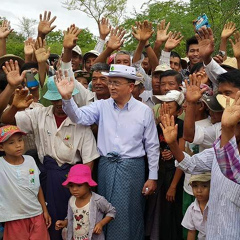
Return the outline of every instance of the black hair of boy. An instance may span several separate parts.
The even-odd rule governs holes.
[[[195,36],[192,37],[186,40],[186,53],[188,53],[190,45],[197,44],[198,44],[198,41]]]
[[[199,71],[203,66],[203,62],[198,62],[200,63],[196,63],[195,66],[194,64],[190,71],[190,74],[192,74]]]
[[[236,69],[237,70],[234,70],[224,73],[220,75],[219,75],[217,79],[218,79],[219,84],[223,83],[227,83],[232,85],[234,87],[240,89],[240,70]]]
[[[163,77],[167,77],[171,76],[175,77],[176,81],[177,81],[178,85],[181,85],[183,80],[182,75],[178,72],[174,70],[167,70],[163,72],[160,74],[160,82]]]

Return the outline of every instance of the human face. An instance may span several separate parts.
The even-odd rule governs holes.
[[[147,75],[150,69],[149,58],[147,57],[145,57],[142,62],[141,64],[143,69],[144,69],[144,70]]]
[[[66,115],[62,108],[62,99],[58,100],[51,101],[53,106],[53,112],[56,116],[60,116],[61,117],[66,116]]]
[[[115,101],[117,103],[126,103],[130,98],[134,87],[134,83],[129,83],[126,78],[118,77],[111,77],[109,80],[108,84],[109,90],[111,96]]]
[[[156,72],[154,73],[153,74],[152,79],[152,83],[153,95],[160,95],[160,72]]]
[[[218,93],[221,94],[222,94],[231,98],[235,99],[236,94],[239,90],[239,88],[234,87],[231,83],[227,83],[228,82],[224,83],[220,83],[218,89]]]
[[[80,68],[80,64],[82,64],[82,58],[79,54],[74,51],[72,51],[72,60],[71,58],[72,63],[72,67],[73,71],[79,70]]]
[[[178,111],[178,104],[174,101],[170,102],[166,102],[170,115],[171,116],[172,114],[175,118],[176,117],[182,112],[182,109],[179,109]]]
[[[85,64],[85,70],[88,72],[90,72],[90,70],[92,66],[93,65],[96,58],[98,58],[94,55],[91,55],[86,59]]]
[[[181,66],[180,59],[177,57],[170,57],[170,65],[171,69],[172,69],[179,72],[181,70]]]
[[[199,48],[198,44],[191,44],[189,47],[189,49],[187,55],[187,56],[189,59],[191,67],[195,64],[202,61],[201,60],[199,53]]]
[[[117,54],[115,58],[115,64],[119,64],[123,65],[130,66],[131,64],[130,56],[126,54]]]
[[[194,195],[199,202],[207,202],[209,198],[210,186],[210,181],[206,182],[194,181],[192,184],[193,195]]]
[[[24,152],[24,144],[23,137],[21,133],[14,133],[9,139],[2,143],[0,143],[0,150],[5,152],[6,156],[10,159],[15,159],[19,157],[21,157]]]
[[[209,114],[211,118],[211,123],[214,124],[220,122],[221,122],[221,120],[223,112],[214,112],[210,110],[209,109]]]
[[[87,90],[88,87],[88,82],[86,78],[82,77],[77,77],[76,80],[82,84]]]
[[[92,77],[92,86],[94,90],[96,93],[98,99],[105,99],[109,98],[110,95],[108,85],[108,77],[103,75],[101,72],[94,71]]]
[[[70,191],[70,193],[74,196],[79,199],[84,199],[88,197],[91,193],[90,187],[89,187],[88,183],[79,184],[71,183],[71,181],[68,185],[68,187]]]
[[[164,95],[170,90],[177,90],[179,91],[180,89],[176,79],[175,76],[165,76],[167,77],[162,77],[160,81],[160,92],[163,96]]]

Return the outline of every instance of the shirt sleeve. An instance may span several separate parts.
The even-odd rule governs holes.
[[[218,131],[218,125],[222,123],[218,123],[208,127],[202,127],[196,124],[195,125],[195,132],[194,139],[192,143],[194,144],[201,145],[205,148],[210,148],[214,145],[213,144],[217,137],[216,136],[221,133],[219,132]]]
[[[145,147],[145,150],[147,154],[149,171],[149,179],[157,180],[158,178],[159,159],[160,151],[160,146],[157,131],[156,125],[154,119],[152,110],[149,107],[146,112],[145,118],[147,121],[145,128],[143,139]]]
[[[100,53],[102,53],[104,48],[105,42],[105,41],[100,38],[98,38],[98,40],[95,46],[94,50]]]
[[[227,72],[227,71],[220,66],[213,58],[210,63],[207,65],[203,65],[205,66],[205,70],[210,80],[213,84],[213,88],[214,92],[217,90],[218,86],[218,82],[217,78],[219,74],[220,75]]]
[[[71,121],[75,123],[84,125],[88,125],[88,126],[98,122],[100,113],[98,107],[98,103],[102,101],[102,100],[97,101],[92,103],[88,106],[83,106],[85,107],[78,108],[77,104],[74,101],[72,97],[70,100],[62,100],[63,105],[63,109],[64,111],[68,116],[71,120]]]
[[[183,227],[189,230],[196,230],[193,220],[192,215],[193,214],[192,210],[193,212],[192,207],[192,203],[188,208],[185,214],[181,224]]]
[[[240,158],[238,149],[235,136],[225,145],[225,146],[221,148],[220,146],[221,138],[219,137],[214,144],[214,148],[216,155],[217,161],[219,165],[220,169],[224,176],[236,183],[240,184]]]
[[[170,56],[171,52],[167,52],[163,50],[162,49],[160,58],[159,61],[160,66],[162,64],[168,64],[166,65],[170,66]]]
[[[183,151],[185,158],[179,163],[176,161],[175,162],[176,167],[180,168],[183,171],[187,173],[194,174],[200,174],[204,172],[208,172],[211,171],[212,167],[213,160],[215,153],[213,148],[212,148],[204,150],[200,153],[196,154],[191,157],[191,156],[184,152]]]
[[[145,71],[142,67],[141,65],[142,61],[141,58],[140,60],[132,64],[132,67],[135,67],[137,72],[138,72],[143,75],[145,82],[144,80],[144,84],[145,90],[152,90],[152,81],[151,76],[147,75]]]
[[[100,156],[97,150],[96,141],[90,128],[88,126],[85,130],[84,136],[82,141],[79,144],[78,150],[79,150],[81,158],[82,158],[83,164],[89,163],[90,162],[96,159]]]
[[[99,209],[102,213],[106,214],[106,216],[110,217],[115,218],[116,214],[116,210],[115,207],[113,207],[111,203],[110,203],[103,197],[102,196],[98,202],[98,205]]]

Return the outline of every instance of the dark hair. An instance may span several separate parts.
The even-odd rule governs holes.
[[[145,59],[146,57],[147,59],[148,55],[144,50],[142,53]]]
[[[0,74],[0,91],[3,91],[6,87],[8,83],[7,80],[6,74],[3,72],[1,73]]]
[[[195,36],[192,37],[186,40],[186,53],[188,53],[190,45],[194,44],[198,44],[198,41]]]
[[[203,66],[203,62],[198,62],[200,63],[196,63],[195,66],[194,64],[190,71],[190,74],[192,74],[199,71]]]
[[[222,83],[228,83],[239,89],[240,89],[240,70],[236,69],[237,70],[234,70],[224,73],[220,75],[219,75],[217,79],[218,79],[219,84]]]
[[[179,86],[180,85],[181,85],[183,80],[182,75],[178,72],[174,70],[167,70],[161,73],[160,74],[160,83],[161,81],[161,80],[163,77],[174,76]]]
[[[96,62],[93,66],[92,64],[91,71],[91,72],[98,71],[100,71],[109,72],[110,68],[110,66],[109,65],[105,63],[99,63],[101,62],[97,63]]]
[[[21,68],[20,73],[21,73],[25,70],[30,70],[28,69],[34,68],[38,69],[38,63],[34,62],[27,62],[29,63],[24,63],[22,67]]]
[[[170,56],[171,57],[176,57],[180,59],[181,62],[181,57],[180,56],[177,52],[173,51],[171,51]]]
[[[127,83],[134,83],[135,85],[135,80],[131,79],[127,79],[129,78],[125,79],[129,82]]]

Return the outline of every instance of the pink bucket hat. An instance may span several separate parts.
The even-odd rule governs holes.
[[[7,125],[0,128],[0,143],[2,143],[8,140],[13,134],[17,133],[21,133],[22,135],[26,135],[26,133],[22,132],[17,126],[11,125]]]
[[[77,184],[89,183],[88,184],[88,185],[94,187],[92,186],[97,186],[97,184],[96,182],[92,180],[91,174],[91,170],[89,166],[82,164],[76,164],[75,166],[71,167],[71,168],[68,174],[67,180],[62,183],[63,186],[67,186],[70,182]]]

